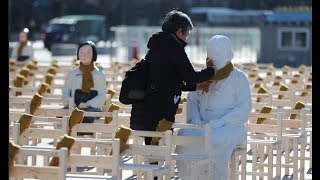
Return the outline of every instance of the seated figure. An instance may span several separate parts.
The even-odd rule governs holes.
[[[209,156],[211,169],[208,170],[213,176],[215,180],[228,180],[228,164],[233,150],[237,145],[242,143],[246,138],[247,132],[246,125],[251,109],[251,94],[247,75],[242,71],[236,68],[231,61],[234,56],[229,37],[221,35],[215,35],[208,41],[207,48],[207,58],[206,60],[207,66],[213,65],[216,72],[211,80],[201,83],[197,85],[197,91],[189,92],[187,98],[187,123],[203,125],[209,124],[211,128],[211,139]],[[178,160],[177,165],[179,178],[186,180],[190,178],[190,164],[184,160]],[[177,135],[204,136],[204,129],[188,129],[186,128],[179,131]],[[176,153],[192,153],[202,152],[205,150],[197,147],[182,147],[177,146]],[[200,175],[198,179],[207,179]],[[198,167],[201,169],[206,167]]]

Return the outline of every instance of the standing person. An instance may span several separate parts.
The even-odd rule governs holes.
[[[132,104],[132,108],[130,122],[131,129],[138,130],[156,131],[159,122],[165,122],[165,127],[170,127],[175,120],[175,116],[181,97],[181,91],[192,91],[196,90],[196,84],[203,82],[209,79],[213,76],[215,71],[213,67],[208,67],[198,72],[195,71],[186,53],[184,48],[187,44],[186,41],[193,27],[192,21],[184,12],[173,10],[167,13],[162,25],[162,31],[152,35],[149,40],[147,46],[149,49],[145,57],[149,72],[148,81],[147,85],[153,90],[145,96],[144,102],[136,103]],[[145,137],[145,144],[151,144],[151,137]],[[164,132],[167,129],[157,129]]]
[[[207,45],[207,65],[213,65],[216,70],[215,74],[210,81],[203,83],[199,88],[200,90],[188,93],[187,102],[187,123],[202,125],[209,124],[211,128],[210,161],[212,169],[207,170],[213,175],[213,179],[224,180],[228,180],[228,163],[234,148],[245,140],[247,134],[246,125],[251,109],[251,93],[248,79],[245,73],[233,66],[231,61],[234,55],[229,38],[223,35],[214,35],[209,41]],[[188,180],[190,176],[190,165],[187,161],[179,160],[177,163],[178,174],[180,179]],[[182,129],[177,133],[180,135],[204,136],[204,129]],[[196,153],[204,150],[196,147],[192,148],[179,146],[175,149],[177,153]],[[199,175],[200,180],[205,178]],[[198,167],[200,170],[205,168]]]
[[[80,66],[70,71],[67,76],[65,81],[65,85],[63,89],[63,98],[65,107],[63,108],[68,108],[68,102],[70,98],[74,98],[74,102],[76,107],[85,111],[98,112],[102,112],[102,107],[105,102],[106,98],[106,83],[105,74],[99,70],[94,64],[97,58],[97,52],[95,44],[91,41],[85,41],[80,44],[77,50],[77,59],[80,60]],[[93,123],[97,117],[84,117],[82,123]]]
[[[11,58],[17,61],[17,65],[21,65],[22,66],[27,62],[33,59],[34,56],[34,52],[31,41],[29,41],[29,35],[30,33],[28,28],[24,28],[20,33],[19,31],[19,41],[15,47],[13,49],[11,54]]]

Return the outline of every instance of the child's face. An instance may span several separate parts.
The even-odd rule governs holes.
[[[91,64],[93,55],[92,48],[90,45],[86,45],[82,46],[79,50],[79,59],[82,64],[87,65]]]

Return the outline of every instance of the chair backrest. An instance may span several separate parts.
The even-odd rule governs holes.
[[[59,116],[70,116],[71,114],[71,110],[67,109],[57,108],[52,108],[38,107],[36,111],[33,114],[33,115],[40,116],[54,117]],[[29,113],[30,115],[30,109],[31,101],[27,100],[25,103],[25,113]]]
[[[18,144],[23,145],[27,145],[29,144],[29,140],[34,138],[39,139],[46,138],[53,139],[54,141],[59,139],[60,137],[66,135],[64,134],[68,134],[65,130],[59,129],[38,128],[37,128],[26,128],[21,134],[18,139]],[[38,141],[33,141],[36,142]]]
[[[28,163],[23,163],[19,161],[15,161],[15,163],[13,167],[9,168],[9,177],[20,179],[27,178],[43,179],[54,180],[65,180],[67,168],[67,156],[68,152],[67,148],[62,148],[58,150],[56,149],[40,147],[25,146],[21,146],[17,155],[18,156],[30,156],[28,155],[36,156],[40,158],[39,156],[46,157],[52,157],[56,156],[59,157],[59,165],[57,166],[49,166],[48,164],[44,164],[39,166],[39,164],[35,165],[31,165]]]
[[[171,131],[160,132],[154,131],[148,131],[132,130],[131,134],[128,139],[133,139],[133,143],[129,143],[127,149],[122,152],[123,155],[133,155],[150,156],[154,156],[165,157],[163,158],[169,162],[170,162],[171,144]],[[134,140],[138,140],[139,138],[143,138],[145,137],[156,137],[161,138],[161,139],[163,143],[158,145],[147,145],[138,143]]]
[[[290,109],[276,108],[278,109],[273,109],[271,110],[275,113],[281,113],[283,114],[282,125],[282,135],[285,134],[291,134],[291,133],[295,134],[299,134],[304,135],[306,131],[306,123],[307,111],[305,108],[299,109]],[[265,119],[267,120],[263,121],[263,124],[271,124],[275,125],[277,124],[277,120],[271,119]],[[298,116],[298,118],[294,119],[289,119],[289,118],[291,114],[297,114]]]
[[[90,115],[94,114],[94,116],[98,115],[99,116],[112,116],[112,120],[109,124],[99,123],[80,123],[75,125],[72,129],[72,135],[73,137],[77,137],[77,133],[80,132],[93,132],[96,134],[96,138],[101,139],[110,138],[114,137],[114,133],[116,129],[118,126],[118,111],[116,110],[112,112],[92,112],[94,113],[89,112],[85,112],[84,115]]]
[[[262,134],[274,134],[276,135],[275,138],[280,141],[282,140],[282,128],[283,114],[279,112],[280,113],[267,113],[255,112],[251,112],[249,115],[249,119],[247,125],[247,132],[248,138],[252,138],[254,139],[258,134],[258,136]],[[257,121],[258,118],[263,118],[264,120],[263,122],[270,120],[276,120],[276,124],[266,124],[264,123],[258,124]]]
[[[70,154],[68,158],[68,164],[71,168],[71,172],[68,172],[68,174],[98,174],[104,171],[90,172],[79,172],[75,171],[74,167],[79,166],[89,166],[96,167],[98,171],[98,169],[111,170],[111,175],[115,177],[121,177],[119,166],[120,160],[121,162],[120,155],[120,143],[119,139],[104,139],[82,138],[76,138],[76,139],[71,149]],[[79,153],[78,148],[86,148],[88,147],[97,149],[95,153],[93,154],[90,153],[84,154]],[[110,156],[111,147],[113,152]],[[102,175],[104,174],[99,174]]]
[[[183,123],[174,123],[172,127],[173,127],[176,132],[183,128],[192,129],[200,129],[204,130],[204,136],[192,136],[188,135],[188,136],[181,135],[177,135],[177,133],[174,133],[172,137],[172,143],[173,147],[171,148],[175,148],[175,146],[185,146],[200,147],[206,150],[209,150],[210,140],[210,132],[211,130],[209,126],[203,125],[199,125]]]

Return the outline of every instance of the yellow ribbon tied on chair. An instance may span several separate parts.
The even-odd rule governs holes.
[[[286,84],[280,83],[281,84],[281,88],[280,86],[279,91],[287,91],[289,89],[288,86],[284,85]],[[284,96],[280,94],[279,96],[278,94],[278,99],[282,99],[283,97]]]
[[[13,83],[14,87],[23,87],[24,83],[25,76],[24,76],[20,74],[19,73]],[[22,95],[22,92],[16,92],[16,96],[18,96]]]
[[[259,82],[263,81],[263,77],[262,79],[259,75],[258,78],[254,81],[259,81]]]
[[[48,69],[47,73],[55,75],[57,71],[57,68],[53,66],[52,66]]]
[[[47,73],[47,75],[45,77],[45,83],[50,84],[48,85],[52,85],[52,82],[54,78],[54,75],[49,73]],[[47,90],[48,93],[51,93],[51,89],[49,87]]]
[[[121,153],[128,147],[127,142],[129,138],[129,137],[131,134],[132,129],[123,125],[120,125],[116,130],[115,134],[115,138],[118,138],[120,141],[120,153]],[[112,155],[112,150],[111,148],[110,155]]]
[[[63,147],[69,148],[68,149],[68,155],[69,157],[70,153],[71,148],[73,145],[75,141],[75,138],[71,136],[69,136],[65,134],[63,138],[58,142],[56,148],[57,150]],[[59,166],[59,158],[57,157],[53,157],[50,162],[49,165],[50,166]]]
[[[285,65],[282,69],[282,73],[284,74],[288,74],[288,72],[290,68],[289,66]]]
[[[24,67],[20,70],[19,74],[23,75],[25,78],[29,76],[30,70],[29,68],[25,67]]]
[[[305,106],[305,104],[303,102],[299,101],[298,101],[295,106],[294,109],[298,110],[304,108]],[[297,118],[297,114],[293,113],[290,115],[290,119],[296,119]]]
[[[21,147],[12,140],[9,140],[8,155],[8,166],[11,167],[14,165],[14,162],[16,155],[19,151]]]
[[[20,135],[27,129],[29,128],[32,121],[33,115],[24,113],[20,118],[18,122],[20,125]]]
[[[52,83],[52,79],[53,81],[54,75],[53,74],[47,73],[47,75],[45,77],[45,83],[49,84],[50,86]]]
[[[187,101],[187,98],[186,97],[182,97],[180,101],[180,104],[182,104]]]
[[[308,94],[308,92],[307,91],[303,91],[300,96],[303,97],[307,96]]]
[[[59,67],[58,62],[60,62],[56,59],[54,59],[51,64],[52,67],[58,68]]]
[[[171,130],[173,123],[174,122],[168,121],[164,118],[160,121],[159,122],[156,129],[157,132],[163,132],[169,130]],[[152,137],[151,145],[158,145],[159,143],[160,138],[156,137]]]
[[[111,98],[113,98],[116,92],[115,90],[109,89],[106,91],[108,92],[106,93],[111,95]]]
[[[306,90],[309,90],[307,91],[312,90],[312,83],[307,83],[306,86]]]
[[[41,104],[41,103],[43,96],[39,95],[41,94],[36,93],[33,97],[31,101],[30,108],[30,114],[33,115],[38,108]]]
[[[36,66],[38,63],[39,62],[35,59],[32,59],[32,61]]]
[[[31,70],[35,70],[36,68],[36,64],[32,61],[30,61],[27,65],[26,67],[30,69]]]
[[[267,92],[267,91],[265,87],[261,86],[260,87],[257,92],[257,93],[262,94],[268,93]],[[261,98],[259,97],[257,97],[256,102],[260,102],[261,100]]]
[[[271,76],[272,75],[272,71],[268,71],[266,75],[267,76]]]
[[[76,106],[72,112],[69,119],[69,130],[68,135],[71,135],[72,128],[77,124],[82,122],[82,121],[84,117],[84,111],[79,109]]]
[[[10,59],[9,62],[9,66],[16,66],[16,60],[12,59]]]
[[[261,84],[259,83],[255,83],[254,85],[254,89],[260,88],[261,86]]]
[[[260,113],[270,113],[272,109],[272,108],[268,106],[264,106],[260,111]],[[262,124],[263,122],[266,118],[258,118],[256,123],[258,124]]]
[[[116,104],[112,103],[109,107],[108,112],[113,112],[115,110],[119,110],[120,108],[120,106]],[[112,116],[110,117],[106,116],[105,119],[104,123],[107,124],[108,124],[112,121],[113,117]]]
[[[50,85],[44,82],[43,81],[38,91],[39,96],[40,95],[43,95],[47,90],[49,86]]]
[[[182,112],[182,107],[178,107],[176,113],[177,114],[181,114]]]

